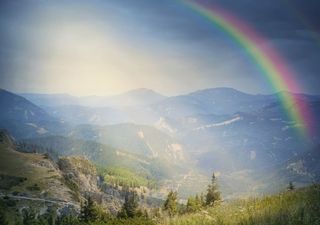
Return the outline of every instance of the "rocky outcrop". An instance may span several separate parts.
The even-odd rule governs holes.
[[[120,194],[117,190],[107,185],[98,185],[99,180],[95,166],[87,159],[83,157],[79,156],[75,156],[71,157],[66,157],[60,158],[58,164],[60,169],[64,175],[65,182],[74,193],[80,202],[84,197],[89,196],[97,202],[107,209],[112,213],[116,213],[120,209],[121,205]]]
[[[61,157],[58,163],[60,169],[64,175],[64,179],[65,178],[68,185],[71,186],[72,190],[80,192],[82,194],[93,192],[98,192],[99,190],[97,184],[97,173],[95,167],[91,163],[91,162],[83,157],[77,156],[73,156],[75,157]]]

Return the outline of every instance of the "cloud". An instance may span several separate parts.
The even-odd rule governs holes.
[[[145,87],[154,89],[167,94],[177,94],[208,87],[229,86],[250,92],[269,92],[269,88],[250,59],[247,58],[243,50],[235,45],[229,37],[203,18],[175,1],[138,0],[82,1],[73,2],[69,1],[25,1],[16,2],[10,1],[1,1],[0,14],[0,28],[3,32],[0,38],[0,72],[1,87],[16,91],[65,92],[81,95],[118,93],[132,88]],[[295,15],[290,7],[286,7],[287,1],[264,1],[258,4],[252,0],[233,1],[229,0],[214,1],[247,21],[267,38],[288,60],[298,73],[297,79],[305,86],[305,92],[316,93],[320,92],[314,85],[318,79],[319,66],[317,62],[320,58],[313,34]],[[320,19],[313,9],[320,4],[315,1],[300,1],[294,0],[293,4],[297,5],[303,14],[308,14],[308,18],[315,27]]]

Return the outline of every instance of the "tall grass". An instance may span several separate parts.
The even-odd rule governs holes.
[[[320,185],[314,185],[307,188],[286,192],[271,196],[267,196],[260,199],[256,198],[245,200],[238,200],[230,202],[221,203],[211,208],[204,208],[200,211],[196,213],[180,215],[172,218],[161,218],[158,224],[163,225],[244,225],[320,225]]]

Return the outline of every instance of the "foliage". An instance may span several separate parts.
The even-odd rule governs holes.
[[[9,224],[8,223],[7,214],[6,216],[5,209],[1,207],[0,208],[0,224],[5,225]]]
[[[184,169],[177,166],[170,161],[157,158],[151,158],[140,152],[141,148],[140,147],[145,148],[145,144],[136,149],[138,152],[132,150],[137,146],[131,144],[121,147],[117,147],[115,148],[108,145],[113,143],[108,141],[105,145],[97,142],[98,140],[88,140],[88,131],[92,129],[93,132],[106,132],[105,128],[99,127],[94,127],[86,125],[82,125],[75,128],[72,137],[56,136],[47,136],[36,138],[25,139],[18,145],[19,151],[24,151],[42,153],[48,153],[49,157],[57,161],[59,156],[84,155],[97,165],[104,166],[126,168],[132,171],[137,171],[138,175],[146,178],[145,174],[149,177],[160,179],[167,178],[171,178],[173,174],[183,173]],[[167,136],[159,137],[162,133],[153,128],[145,128],[148,129],[152,129],[148,132],[156,132],[156,134],[152,134],[149,138],[154,137],[155,142],[164,138],[168,138]],[[123,138],[123,128],[119,127],[120,136],[112,134],[112,139]],[[130,133],[136,129],[134,125],[131,129],[129,127]],[[104,141],[110,139],[101,137],[99,141]],[[134,132],[133,140],[136,140],[136,132]],[[110,133],[109,131],[106,133],[107,137]],[[164,147],[167,147],[166,142],[160,141],[166,144]],[[126,125],[124,125],[124,129],[127,130]],[[149,185],[154,185],[154,181]],[[159,151],[163,151],[162,147]],[[155,146],[159,146],[156,143]]]
[[[177,192],[171,191],[170,191],[164,204],[164,210],[168,212],[169,216],[174,216],[177,212]]]
[[[202,205],[202,201],[201,198],[197,195],[194,197],[192,197],[192,196],[188,198],[187,205],[187,212],[196,212],[200,210],[203,204]]]
[[[200,224],[205,225],[282,225],[316,225],[320,224],[320,185],[315,185],[307,188],[284,192],[274,195],[261,198],[255,198],[244,200],[236,200],[219,204],[214,207],[207,206],[198,212],[176,216],[171,218],[163,218],[157,223],[160,225],[186,225],[184,224],[196,225]]]
[[[23,224],[26,225],[34,225],[39,224],[39,220],[37,218],[36,213],[34,209],[25,209],[23,212]]]
[[[218,191],[218,187],[215,175],[213,172],[212,177],[211,184],[209,185],[208,186],[206,197],[206,205],[211,206],[216,202],[216,201],[221,199],[220,192]]]
[[[293,182],[290,181],[288,187],[286,188],[290,191],[294,190],[295,189],[295,185],[294,187]]]
[[[40,191],[41,190],[37,183],[36,183],[32,185],[27,187],[28,190],[33,191]]]
[[[94,202],[90,196],[89,196],[84,203],[85,204],[81,203],[81,206],[79,219],[84,222],[89,222],[98,220],[99,213],[98,210],[96,203]]]
[[[64,216],[57,218],[57,225],[80,225],[81,223],[77,217],[71,215],[68,215]]]
[[[5,174],[0,174],[0,189],[4,189],[7,190],[22,183],[28,179],[24,177],[15,176],[12,176]]]
[[[127,191],[125,197],[125,201],[121,210],[118,215],[119,218],[132,218],[138,216],[139,213],[138,208],[139,205],[138,204],[139,198],[136,192],[132,191],[134,192]]]
[[[155,222],[150,219],[143,217],[135,217],[133,218],[125,218],[109,219],[108,221],[102,222],[92,223],[89,225],[155,225]]]
[[[138,173],[134,172],[133,171],[123,167],[111,167],[105,168],[97,166],[98,174],[103,177],[105,182],[109,184],[114,185],[125,187],[131,187],[131,188],[144,186],[150,188],[156,188],[156,181],[149,176],[145,174]]]

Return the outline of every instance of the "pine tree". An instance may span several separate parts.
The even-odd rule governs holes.
[[[44,214],[38,216],[37,220],[38,224],[45,225],[56,225],[57,223],[56,224],[57,217],[56,210],[52,208],[48,208],[50,209]]]
[[[139,204],[139,199],[138,195],[134,190],[133,192],[127,191],[125,197],[125,201],[120,212],[119,211],[118,217],[123,218],[128,218],[126,217],[132,218],[136,216],[137,216]]]
[[[80,215],[79,219],[84,222],[92,222],[97,220],[98,218],[98,211],[95,203],[90,196],[89,196],[83,205],[83,203],[81,203],[81,208]]]
[[[192,196],[188,198],[187,203],[187,212],[195,212],[200,210],[202,206],[201,200],[199,196],[197,195],[194,197],[192,197]]]
[[[218,187],[215,174],[213,172],[211,183],[208,187],[206,197],[206,205],[212,206],[214,203],[216,201],[221,199],[220,194],[219,190],[218,192]]]
[[[292,181],[290,181],[288,187],[287,186],[288,191],[291,191],[295,189],[295,186],[294,186]]]
[[[58,218],[57,223],[59,225],[80,225],[80,223],[77,217],[70,215],[66,215],[68,216],[65,216]]]
[[[187,201],[187,212],[194,212],[196,211],[196,207],[195,200],[193,197],[189,197]]]
[[[28,209],[30,210],[25,209],[23,212],[23,224],[26,225],[34,225],[38,224],[36,214],[34,210],[32,209]]]
[[[1,206],[0,211],[0,224],[3,225],[1,224],[6,225],[8,224],[8,223],[5,212],[5,211]]]
[[[172,216],[176,214],[177,210],[177,192],[170,191],[164,204],[164,210],[166,210],[168,212],[169,216]]]

